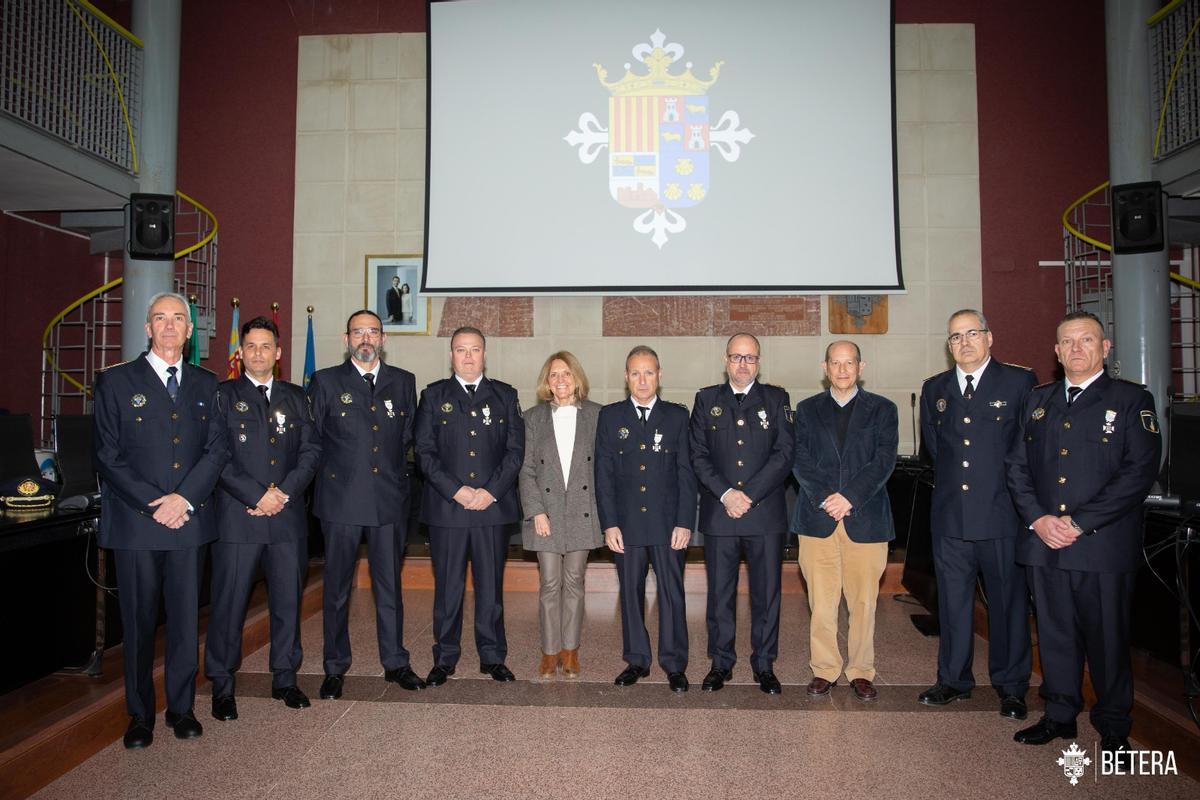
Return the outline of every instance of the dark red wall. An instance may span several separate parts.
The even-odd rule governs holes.
[[[1107,177],[1103,10],[1091,0],[988,2],[981,0],[896,0],[897,23],[971,23],[975,24],[979,115],[984,309],[996,334],[998,358],[1034,366],[1043,380],[1052,376],[1052,326],[1062,311],[1062,271],[1037,268],[1037,261],[1062,258],[1060,214],[1078,196]],[[424,31],[426,21],[424,0],[210,0],[183,3],[178,187],[212,208],[220,220],[218,331],[207,366],[223,373],[232,296],[241,298],[243,316],[269,312],[271,301],[281,302],[285,347],[293,324],[302,324],[303,312],[292,315],[291,297],[297,36],[320,34]],[[0,406],[36,411],[38,338],[51,313],[94,281],[95,266],[84,252],[65,260],[55,234],[14,233],[20,225],[10,220],[1,227],[0,329],[6,334],[5,372],[16,379],[0,381]],[[38,292],[22,291],[31,275],[69,273],[73,277],[45,282]],[[101,6],[119,20],[128,20],[129,0],[110,0]]]

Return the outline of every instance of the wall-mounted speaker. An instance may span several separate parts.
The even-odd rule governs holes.
[[[1162,187],[1160,182],[1142,182],[1111,186],[1111,217],[1113,253],[1118,254],[1131,254],[1161,251],[1165,245],[1165,226]]]
[[[159,194],[133,194],[130,198],[130,215],[128,251],[133,258],[152,260],[174,260],[174,221],[175,199],[173,195]]]

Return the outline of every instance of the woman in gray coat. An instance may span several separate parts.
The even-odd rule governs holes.
[[[593,486],[594,445],[600,405],[587,400],[588,381],[575,355],[562,350],[548,357],[538,378],[537,395],[542,402],[524,414],[526,446],[519,484],[524,516],[523,547],[537,553],[539,565],[539,600],[542,655],[538,672],[542,678],[552,678],[560,668],[566,678],[579,675],[578,652],[584,605],[584,578],[589,551],[602,544]]]

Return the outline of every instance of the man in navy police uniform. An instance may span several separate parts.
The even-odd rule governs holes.
[[[242,326],[240,350],[244,376],[221,383],[220,402],[230,460],[222,471],[215,497],[220,539],[212,545],[212,603],[205,650],[205,672],[212,683],[212,717],[222,721],[236,719],[235,674],[241,662],[242,633],[248,599],[260,564],[267,583],[271,646],[272,696],[294,709],[309,707],[309,700],[296,684],[296,674],[303,658],[300,637],[300,605],[307,568],[308,517],[303,494],[315,475],[321,452],[302,388],[274,377],[274,368],[281,355],[278,329],[273,321],[259,315]]]
[[[1036,380],[1031,370],[1002,363],[990,357],[993,335],[980,311],[965,309],[953,313],[948,322],[948,349],[957,366],[927,380],[922,388],[920,416],[924,443],[936,471],[931,523],[940,628],[937,683],[919,695],[919,703],[938,706],[969,698],[975,683],[973,672],[974,612],[977,577],[982,575],[988,610],[989,637],[988,642],[990,682],[1000,696],[1000,715],[1023,720],[1027,714],[1025,699],[1031,671],[1031,649],[1028,622],[1028,592],[1023,568],[1015,562],[1016,541],[1022,526],[1008,490],[1004,467],[1005,457],[1019,435],[1021,410]]]
[[[161,293],[150,299],[145,329],[151,347],[139,357],[101,372],[95,385],[94,460],[103,486],[99,545],[114,550],[124,637],[126,706],[131,719],[123,740],[126,748],[142,748],[152,744],[155,715],[154,650],[160,598],[166,607],[165,722],[181,740],[198,737],[204,732],[193,711],[198,660],[198,601],[204,546],[217,537],[211,494],[228,455],[217,403],[218,382],[213,372],[185,363],[183,351],[192,329],[187,301],[176,293]]]
[[[597,421],[595,478],[598,512],[607,547],[614,552],[619,582],[625,668],[614,681],[625,687],[648,675],[651,658],[649,635],[645,625],[645,582],[650,564],[654,567],[659,608],[659,660],[673,692],[687,692],[688,639],[683,582],[685,552],[695,523],[697,484],[690,465],[688,414],[686,407],[658,399],[657,394],[661,372],[658,356],[650,347],[636,346],[626,358],[626,380],[631,398],[604,406]]]
[[[1128,750],[1133,696],[1130,650],[1132,599],[1137,569],[1142,561],[1143,505],[1160,467],[1161,439],[1152,395],[1138,384],[1109,378],[1104,363],[1111,346],[1098,319],[1087,312],[1072,312],[1058,324],[1055,350],[1066,379],[1034,388],[1022,414],[1023,436],[1009,456],[1008,481],[1025,529],[1018,542],[1017,559],[1026,567],[1036,606],[1045,716],[1035,725],[1015,733],[1015,741],[1033,745],[1077,737],[1076,716],[1083,709],[1082,678],[1085,657],[1097,699],[1089,715],[1105,752]]]
[[[794,440],[790,399],[786,390],[759,382],[760,346],[755,336],[741,332],[728,339],[725,358],[728,382],[699,390],[693,406],[690,425],[691,462],[700,488],[699,530],[703,533],[708,584],[707,610],[708,650],[713,666],[701,685],[704,691],[718,691],[731,676],[735,661],[736,599],[740,557],[745,554],[748,570],[751,612],[752,675],[764,693],[779,694],[782,686],[772,671],[778,647],[783,544],[788,527],[785,485],[791,471]]]
[[[516,390],[508,384],[486,377],[486,338],[478,329],[463,326],[454,332],[450,341],[453,376],[432,383],[422,391],[417,417],[415,453],[424,479],[420,520],[429,526],[430,548],[436,578],[433,614],[434,664],[425,682],[431,686],[441,685],[454,673],[461,654],[461,635],[466,566],[469,552],[475,598],[475,638],[481,672],[502,683],[516,679],[506,665],[507,649],[503,613],[503,574],[511,524],[520,521],[517,481],[524,456],[525,432]]]
[[[315,485],[313,513],[321,521],[325,550],[323,617],[325,679],[320,688],[321,699],[336,699],[342,695],[344,676],[350,666],[349,603],[360,540],[365,537],[376,616],[377,639],[385,679],[407,690],[421,690],[425,685],[412,669],[403,641],[403,605],[400,579],[410,505],[407,453],[411,444],[415,406],[415,379],[411,372],[382,362],[386,339],[379,316],[366,308],[349,316],[344,338],[349,357],[340,365],[314,372],[308,395],[322,454]]]

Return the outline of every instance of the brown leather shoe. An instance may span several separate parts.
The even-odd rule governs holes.
[[[578,677],[580,670],[580,666],[578,658],[578,648],[574,649],[565,649],[560,652],[558,656],[560,666],[564,677],[573,678]]]
[[[878,696],[878,692],[870,680],[860,678],[851,680],[850,684],[856,698],[863,702],[871,702],[876,700]]]
[[[542,653],[538,671],[541,678],[548,679],[555,677],[557,672],[558,662],[558,655],[554,654],[546,654]]]
[[[832,682],[819,677],[814,677],[808,685],[806,692],[809,697],[821,697],[829,695],[832,688],[836,685],[836,680]]]

